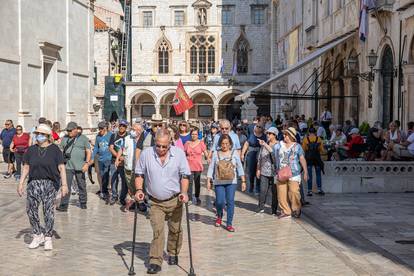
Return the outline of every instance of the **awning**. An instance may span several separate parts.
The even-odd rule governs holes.
[[[349,33],[338,39],[320,48],[304,58],[294,65],[287,69],[281,72],[269,79],[249,90],[235,97],[235,101],[241,101],[246,99],[253,95],[251,94],[259,89],[268,85],[275,81],[276,81],[292,73],[321,56],[328,51],[347,40],[353,36],[355,32],[355,29]]]

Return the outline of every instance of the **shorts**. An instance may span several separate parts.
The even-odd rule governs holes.
[[[10,163],[14,163],[15,159],[14,153],[10,151],[10,148],[3,148],[3,153],[2,151],[3,157],[4,162],[8,164]]]

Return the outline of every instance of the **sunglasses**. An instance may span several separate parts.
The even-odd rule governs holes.
[[[167,145],[162,145],[156,144],[156,148],[164,149],[168,149],[170,147]]]
[[[127,126],[123,124],[122,124],[118,126],[121,127],[125,127],[126,129]]]
[[[154,124],[151,126],[156,127],[161,127],[164,125],[162,124]]]
[[[16,131],[22,131],[22,129],[18,128],[17,127]]]
[[[221,128],[221,130],[229,130],[231,128],[226,127],[228,128]]]
[[[9,123],[5,123],[5,126],[9,126],[11,124]]]
[[[100,130],[104,130],[106,128],[97,128]]]

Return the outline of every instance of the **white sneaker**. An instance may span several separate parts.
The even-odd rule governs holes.
[[[28,247],[30,249],[35,249],[37,248],[45,242],[45,238],[44,238],[43,234],[38,235],[34,234],[33,236],[33,240],[32,241]]]
[[[45,237],[44,248],[45,251],[49,251],[53,249],[52,238],[53,237]]]

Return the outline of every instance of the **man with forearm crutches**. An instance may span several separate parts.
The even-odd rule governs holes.
[[[182,244],[182,230],[181,226],[183,203],[188,203],[188,190],[190,170],[188,164],[185,153],[180,149],[170,145],[171,138],[168,129],[161,129],[156,132],[154,146],[143,150],[135,168],[136,177],[135,182],[136,191],[135,196],[137,200],[141,201],[144,199],[143,184],[145,177],[146,189],[151,207],[149,212],[150,220],[153,231],[153,239],[150,245],[148,274],[156,274],[161,271],[161,267],[163,260],[163,252],[165,243],[164,230],[165,220],[168,220],[168,232],[167,251],[169,255],[168,265],[178,265],[178,257]]]

